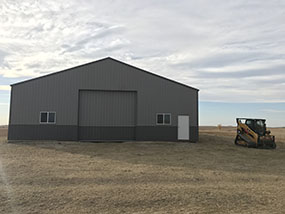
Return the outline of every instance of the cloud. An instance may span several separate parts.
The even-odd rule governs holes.
[[[6,54],[5,52],[0,50],[0,64],[3,64],[5,56],[7,56],[7,52]]]
[[[273,109],[260,109],[260,111],[268,113],[277,113],[275,114],[285,113],[285,110]]]
[[[200,78],[206,78],[204,79],[212,78],[216,79],[221,78],[241,78],[258,77],[265,76],[269,78],[276,75],[280,75],[284,74],[285,68],[285,64],[283,65],[269,68],[251,69],[247,69],[245,66],[244,69],[240,70],[242,68],[236,68],[237,69],[235,72],[235,68],[232,68],[228,70],[230,71],[219,71],[218,69],[211,71],[206,70],[208,69],[202,70],[201,70],[194,75]]]
[[[8,85],[0,85],[0,91],[10,91],[10,86]]]
[[[274,102],[285,101],[284,93],[285,87],[285,25],[284,0],[262,1],[257,0],[247,1],[243,0],[239,1],[213,0],[191,1],[182,0],[178,3],[170,0],[144,1],[135,0],[130,2],[126,0],[116,1],[111,0],[101,1],[74,0],[50,1],[37,0],[17,1],[3,0],[0,9],[0,76],[11,79],[16,78],[27,79],[92,61],[108,56],[113,57],[163,76],[168,77],[200,89],[200,99],[208,101],[243,102]]]

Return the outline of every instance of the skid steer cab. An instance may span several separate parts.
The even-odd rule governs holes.
[[[266,129],[265,119],[258,119],[242,118],[238,118],[236,119],[237,125],[237,135],[235,139],[235,144],[237,145],[255,148],[263,148],[274,149],[276,148],[275,137],[276,136],[270,135],[270,131]]]

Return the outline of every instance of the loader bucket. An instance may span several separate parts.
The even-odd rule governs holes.
[[[258,147],[264,148],[267,149],[275,149],[276,147],[276,145],[274,137],[263,137],[259,139]]]

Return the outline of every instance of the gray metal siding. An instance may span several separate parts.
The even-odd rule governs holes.
[[[172,117],[172,122],[171,126],[177,126],[177,116],[183,114],[189,115],[190,119],[190,126],[198,127],[198,91],[153,75],[143,72],[139,69],[132,67],[111,59],[107,59],[101,61],[72,69],[68,71],[48,76],[13,86],[13,91],[10,122],[10,125],[39,125],[39,111],[55,111],[57,114],[57,121],[56,125],[78,125],[78,114],[79,102],[78,97],[79,90],[92,90],[137,91],[137,111],[136,126],[156,126],[156,113],[171,113]]]
[[[40,111],[55,111],[57,114],[57,125],[77,125],[77,105],[75,105],[77,102],[78,92],[71,87],[69,89],[63,87],[61,90],[60,86],[52,83],[48,84],[42,84],[37,82],[33,84],[26,84],[24,88],[23,85],[15,86],[13,88],[13,95],[12,100],[13,106],[11,109],[12,112],[11,117],[11,124],[17,124],[34,125],[39,124],[39,115]]]
[[[178,127],[176,126],[137,126],[136,129],[136,140],[145,141],[178,141]],[[198,127],[194,126],[190,126],[189,129],[190,139],[189,141],[193,142],[197,142],[198,140]]]
[[[77,139],[77,130],[78,130],[77,126],[73,126],[53,125],[9,125],[8,140],[55,140],[76,141]]]
[[[135,140],[136,112],[136,92],[132,91],[111,91],[89,90],[80,90],[79,95],[79,140]]]
[[[134,127],[135,125],[136,112],[135,108],[136,100],[136,92],[122,91],[80,91],[79,124],[79,126],[102,126],[106,127],[123,126],[130,126]]]
[[[150,141],[177,141],[177,126],[148,126],[126,127],[82,127],[72,126],[50,125],[9,125],[9,130],[8,139],[12,140],[70,140],[74,141],[81,140],[95,141],[112,140],[127,140]],[[190,127],[190,141],[194,142],[198,142],[198,127]],[[79,135],[77,135],[77,131],[79,131]]]
[[[119,126],[115,127],[79,127],[79,140],[82,141],[126,141],[135,140],[135,127],[126,127]]]

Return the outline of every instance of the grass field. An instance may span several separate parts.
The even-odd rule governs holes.
[[[7,143],[6,139],[7,129],[0,129],[0,213],[66,213],[70,214],[87,213],[285,213],[285,129],[271,129],[277,140],[277,150],[261,150],[238,147],[233,144],[235,129],[231,127],[223,127],[220,131],[214,127],[200,127],[200,140],[197,144],[181,142],[141,142],[107,143],[51,142],[29,142]]]

